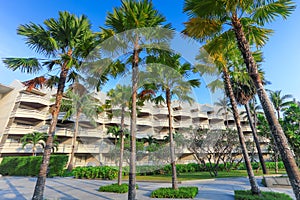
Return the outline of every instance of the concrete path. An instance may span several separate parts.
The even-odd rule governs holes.
[[[115,199],[119,200],[123,199],[127,199],[127,194],[119,194],[99,192],[97,191],[99,186],[113,183],[113,181],[74,179],[69,177],[65,178],[55,177],[57,178],[48,178],[46,182],[46,186],[44,195],[45,199],[58,200],[69,200],[82,199],[86,200],[99,199]],[[234,190],[250,189],[249,183],[247,178],[220,178],[222,179],[210,180],[188,181],[179,185],[182,186],[196,186],[199,188],[199,192],[195,199],[208,200],[234,200]],[[0,200],[23,200],[31,199],[34,187],[36,182],[36,178],[26,177],[0,177]],[[160,187],[170,187],[171,183],[169,183],[138,182],[139,188],[137,191],[137,199],[142,200],[150,199],[151,190],[152,191]],[[291,188],[266,188],[260,184],[262,191],[276,191],[286,193],[293,197],[295,199]],[[258,177],[258,183],[261,183],[261,178]]]

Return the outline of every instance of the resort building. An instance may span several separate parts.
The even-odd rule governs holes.
[[[26,90],[26,88],[20,81],[16,80],[11,85],[7,86],[0,84],[0,108],[1,112],[0,125],[0,157],[9,156],[31,155],[32,151],[32,145],[27,145],[22,149],[21,137],[28,133],[36,131],[43,132],[47,132],[51,120],[51,116],[49,111],[54,102],[55,92],[49,88]],[[114,145],[114,136],[111,134],[107,134],[107,127],[120,124],[120,116],[114,116],[110,117],[104,112],[99,114],[96,119],[96,125],[92,123],[83,115],[80,116],[80,129],[78,134],[77,147],[75,153],[75,157],[76,166],[97,165],[114,165],[115,163],[111,157],[110,152]],[[175,131],[180,132],[187,128],[220,129],[225,129],[227,124],[231,128],[235,129],[234,121],[232,116],[227,117],[217,112],[220,108],[209,105],[201,105],[197,103],[192,104],[177,102],[172,102],[173,114],[173,124]],[[138,140],[152,136],[157,139],[161,140],[168,135],[168,111],[166,106],[146,102],[144,106],[139,109],[137,123],[137,136]],[[72,139],[74,132],[74,127],[75,117],[63,120],[64,113],[60,113],[59,119],[55,133],[58,137],[59,143],[57,154],[70,154],[72,145]],[[179,157],[178,163],[184,163],[195,162],[192,154],[187,148],[183,148]],[[247,120],[242,118],[243,131],[247,140],[252,140],[251,130]],[[102,93],[96,93],[95,96],[101,104],[105,102],[106,95]],[[130,122],[130,117],[126,114],[125,121],[125,125],[129,130]],[[141,164],[151,164],[151,160],[141,159]],[[41,154],[43,150],[40,144],[37,149],[37,153]],[[261,144],[263,148],[268,141],[265,138]],[[264,147],[264,155],[267,155],[267,151]]]

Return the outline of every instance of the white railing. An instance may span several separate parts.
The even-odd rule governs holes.
[[[153,108],[152,110],[152,114],[155,115],[161,114],[164,115],[168,115],[168,111],[167,108]]]
[[[26,102],[33,102],[42,104],[47,105],[51,104],[50,103],[50,100],[46,97],[37,95],[25,94],[21,94],[17,99],[17,101]]]
[[[183,110],[177,110],[173,111],[173,116],[186,116],[190,117],[191,116],[191,112]]]
[[[140,125],[144,125],[151,126],[152,128],[153,124],[153,119],[151,118],[137,118],[137,124]]]
[[[192,112],[191,115],[192,118],[203,118],[207,119],[208,117],[209,116],[205,113],[197,112]]]
[[[10,134],[19,134],[17,135],[21,134],[25,134],[30,133],[36,130],[34,127],[34,126],[18,125],[14,125],[16,126],[12,126],[8,128],[7,129],[7,133]]]
[[[3,147],[2,145],[1,148],[1,153],[32,153],[32,145],[27,145],[23,148],[22,149],[22,144],[20,143],[4,143]],[[43,151],[42,147],[39,145],[37,145],[37,147],[36,152],[38,153]]]
[[[80,131],[79,129],[78,136],[79,137],[96,137],[98,138],[103,137],[107,137],[106,133],[102,130],[94,129],[81,129]]]
[[[11,116],[16,117],[21,117],[32,118],[36,118],[44,120],[46,118],[47,114],[47,112],[43,111],[42,111],[31,109],[18,108],[16,111],[12,112]]]
[[[161,126],[168,127],[169,125],[169,124],[168,120],[164,119],[158,119],[153,121],[153,126],[156,127],[163,127]]]

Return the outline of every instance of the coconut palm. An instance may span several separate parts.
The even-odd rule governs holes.
[[[244,105],[248,119],[256,147],[261,165],[262,166],[263,174],[267,174],[268,172],[264,161],[262,152],[256,129],[256,122],[253,122],[253,120],[249,104],[249,101],[255,97],[256,91],[252,80],[248,74],[245,68],[239,67],[241,68],[235,68],[235,71],[232,72],[231,80],[233,87],[234,94],[236,99],[239,104]],[[260,76],[264,77],[262,71]]]
[[[94,45],[94,34],[90,31],[91,25],[86,16],[82,16],[78,17],[67,12],[59,12],[59,18],[57,19],[51,18],[44,21],[44,26],[42,25],[31,23],[19,26],[17,30],[18,34],[25,37],[27,45],[38,53],[39,53],[47,57],[40,60],[36,58],[5,58],[4,61],[5,65],[10,69],[32,74],[39,72],[44,69],[48,71],[58,70],[59,77],[51,76],[50,80],[56,79],[57,83],[57,90],[55,103],[51,109],[52,120],[50,126],[42,163],[40,169],[33,196],[33,199],[43,199],[43,196],[48,166],[51,152],[52,144],[62,99],[65,85],[70,80],[67,79],[68,75],[75,75],[80,66],[80,60],[86,57]]]
[[[141,74],[141,78],[145,86],[153,89],[157,93],[163,93],[152,100],[157,102],[161,101],[165,102],[168,109],[169,135],[170,145],[170,149],[172,172],[172,189],[178,189],[177,180],[176,166],[175,159],[175,151],[173,134],[174,130],[173,126],[172,105],[172,99],[176,98],[180,101],[188,101],[190,104],[193,100],[190,95],[191,95],[192,88],[197,87],[201,84],[198,79],[191,79],[185,80],[189,75],[191,71],[191,65],[187,63],[181,64],[180,59],[180,55],[177,54],[173,55],[167,52],[160,52],[156,55],[151,55],[148,57],[146,62],[149,63],[146,68],[146,72]]]
[[[103,29],[107,34],[106,35],[110,36],[130,30],[135,29],[147,27],[156,27],[161,26],[167,28],[171,27],[168,25],[162,25],[166,20],[153,6],[152,2],[147,0],[137,1],[127,0],[123,0],[120,7],[114,8],[113,12],[108,12],[105,22],[107,29],[103,28]],[[137,95],[138,83],[138,73],[139,57],[141,50],[141,37],[133,32],[128,38],[130,38],[129,41],[125,41],[126,45],[132,45],[132,54],[130,60],[132,67],[132,76],[131,117],[130,139],[131,147],[130,165],[129,180],[129,184],[128,199],[135,199],[136,195],[136,138],[136,119],[137,115],[136,108]]]
[[[277,113],[277,118],[279,121],[280,117],[280,112],[282,111],[293,103],[294,103],[291,99],[289,102],[289,99],[293,98],[293,96],[289,94],[281,96],[281,90],[277,91],[270,91],[269,89],[269,93],[270,99]]]
[[[120,125],[122,126],[117,128],[120,130],[117,130],[118,136],[119,136],[121,141],[120,144],[120,159],[119,164],[118,181],[118,185],[122,185],[122,168],[123,164],[124,146],[124,141],[125,121],[125,114],[126,109],[130,107],[131,90],[131,86],[121,85],[117,85],[115,89],[111,89],[107,94],[110,99],[108,103],[112,106],[117,106],[121,107],[121,114],[120,112],[121,118],[121,120]],[[118,115],[118,114],[115,110],[112,114],[114,115]],[[109,131],[114,134],[115,131]]]
[[[241,126],[240,117],[238,112],[237,103],[234,93],[234,89],[232,85],[232,80],[231,80],[229,68],[235,67],[239,63],[235,62],[237,60],[237,49],[235,44],[231,44],[231,49],[225,49],[223,52],[213,53],[208,57],[201,54],[196,58],[202,63],[196,66],[195,70],[200,72],[203,76],[203,74],[217,75],[221,74],[224,82],[225,93],[229,98],[232,110],[233,115],[236,125],[238,134],[243,156],[245,163],[248,175],[252,193],[258,195],[260,194],[260,190],[256,181],[248,154],[244,136]],[[209,65],[212,61],[216,66]],[[214,86],[212,90],[216,89]],[[207,63],[207,65],[204,64]],[[210,86],[210,84],[207,85]]]
[[[29,133],[23,136],[20,141],[22,142],[22,148],[26,148],[24,147],[29,144],[32,146],[32,156],[36,156],[36,152],[37,148],[38,145],[42,145],[45,140],[45,139],[47,135],[46,133],[38,132],[32,132],[34,133]]]
[[[233,39],[237,42],[239,50],[242,55],[249,74],[257,90],[258,95],[277,145],[297,199],[300,199],[300,173],[291,150],[288,145],[287,139],[280,124],[279,123],[273,110],[272,105],[265,90],[260,76],[258,72],[258,68],[251,51],[253,44],[259,47],[263,46],[266,42],[269,36],[273,31],[269,29],[263,28],[266,24],[273,22],[279,16],[285,19],[295,10],[295,3],[290,0],[274,0],[270,1],[266,0],[260,1],[235,1],[227,0],[223,1],[205,0],[186,0],[184,10],[190,17],[189,21],[185,23],[186,27],[184,32],[193,37],[205,41],[216,37],[220,38],[210,46],[211,51],[224,49],[226,45],[223,41],[227,41]]]
[[[229,100],[229,99],[225,97],[223,98],[218,99],[218,101],[214,103],[214,105],[220,107],[218,111],[217,110],[217,114],[221,114],[219,113],[225,114],[226,126],[227,130],[229,128],[228,115],[230,111]]]
[[[75,121],[74,134],[72,138],[72,147],[69,160],[67,169],[71,172],[75,164],[74,161],[76,145],[79,128],[79,122],[81,114],[84,114],[91,123],[92,125],[96,125],[95,119],[101,110],[96,101],[83,85],[77,82],[75,82],[64,95],[65,97],[62,101],[61,107],[60,110],[61,112],[65,112],[65,114],[62,121],[63,121],[73,116],[75,116]]]

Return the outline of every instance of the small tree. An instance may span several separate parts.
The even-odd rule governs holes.
[[[207,130],[209,129],[202,130],[194,130],[190,133],[189,140],[189,144],[188,148],[195,156],[199,164],[203,164],[207,169],[212,177],[217,177],[219,168],[221,163],[223,163],[225,168],[229,171],[236,161],[239,150],[238,146],[239,144],[238,136],[236,131],[228,129],[226,130]],[[242,161],[240,160],[238,163]]]
[[[47,133],[41,132],[32,132],[34,133],[29,133],[23,136],[20,141],[22,142],[22,147],[24,150],[25,146],[26,146],[30,144],[32,145],[32,156],[36,156],[36,154],[37,146],[42,145],[47,137]]]

